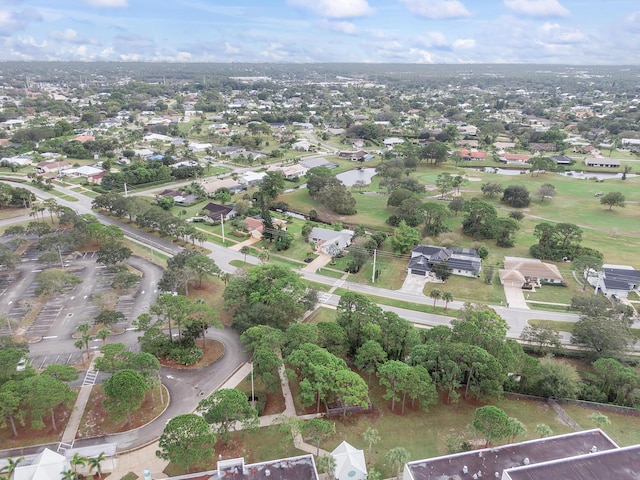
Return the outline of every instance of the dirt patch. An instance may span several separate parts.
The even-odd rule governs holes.
[[[465,176],[465,179],[471,182],[478,182],[482,181],[482,179],[478,177],[473,177]]]
[[[14,437],[10,425],[0,429],[0,449],[8,449],[40,444],[51,443],[60,441],[73,407],[73,402],[65,406],[59,406],[54,412],[56,428],[53,427],[50,415],[44,415],[43,420],[45,425],[44,428],[38,430],[31,428],[31,419],[27,415],[25,426],[22,426],[18,420],[15,420],[18,436]]]
[[[223,344],[217,340],[207,339],[204,345],[205,347],[202,358],[194,364],[188,366],[179,364],[174,360],[167,357],[161,357],[159,360],[162,366],[179,369],[198,369],[210,365],[220,359],[225,354],[225,348]],[[202,340],[197,340],[196,344],[202,351],[203,345]]]

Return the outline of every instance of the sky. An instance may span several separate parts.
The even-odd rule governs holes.
[[[640,65],[640,1],[636,0],[0,0],[0,60],[225,62],[315,63],[320,62],[395,63],[507,63]]]

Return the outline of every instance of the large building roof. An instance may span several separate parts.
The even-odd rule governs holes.
[[[308,454],[301,456],[281,459],[251,464],[245,464],[243,458],[224,460],[219,461],[216,470],[174,477],[169,477],[174,480],[218,480],[222,479],[227,480],[319,480],[318,474],[312,455]]]
[[[604,451],[619,448],[605,433],[598,429],[590,430],[496,447],[412,462],[406,464],[403,480],[459,480],[475,478],[501,478],[504,470],[528,464],[536,464],[590,453],[595,446],[595,451]],[[561,476],[557,477],[550,476],[537,478],[554,479],[565,479]]]
[[[637,480],[640,476],[640,444],[631,447],[609,450],[602,452],[595,451],[584,455],[526,466],[514,468],[506,471],[502,480],[546,480],[551,479],[574,480],[603,480],[607,479],[624,480]]]

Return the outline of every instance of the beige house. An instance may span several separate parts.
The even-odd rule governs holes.
[[[564,280],[557,267],[553,264],[545,263],[538,259],[533,259],[517,257],[505,257],[504,262],[504,269],[499,269],[499,277],[503,285],[524,287],[526,284],[535,287],[544,284],[563,284]]]

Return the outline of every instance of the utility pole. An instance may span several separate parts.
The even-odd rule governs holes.
[[[377,253],[377,249],[374,249],[373,263],[372,282],[373,283],[375,283],[376,262]]]

